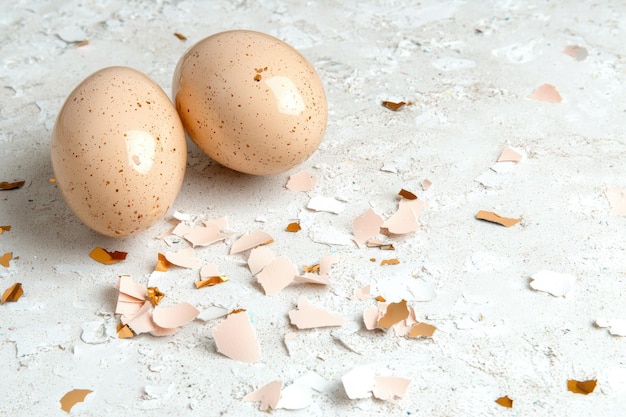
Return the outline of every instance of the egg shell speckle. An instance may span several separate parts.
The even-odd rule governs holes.
[[[83,223],[99,233],[113,237],[129,236],[150,227],[164,215],[175,199],[181,187],[186,167],[186,144],[183,127],[173,105],[162,89],[143,73],[125,67],[109,67],[92,74],[76,87],[66,100],[58,115],[52,134],[51,155],[53,168],[60,192],[71,209]]]
[[[293,168],[309,158],[318,147],[324,135],[327,121],[327,103],[322,82],[311,64],[295,49],[278,39],[263,33],[244,30],[233,30],[213,35],[199,42],[187,51],[179,61],[173,79],[173,97],[184,127],[191,138],[206,154],[219,163],[237,171],[258,175],[278,174]]]

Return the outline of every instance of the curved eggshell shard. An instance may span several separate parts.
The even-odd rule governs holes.
[[[182,303],[172,307],[165,307],[155,306],[152,317],[155,324],[161,328],[170,329],[182,326],[193,320],[198,316],[199,312],[196,308],[187,302]]]
[[[199,42],[187,51],[179,61],[173,79],[173,95],[177,109],[187,133],[200,149],[215,161],[234,170],[255,175],[270,175],[284,172],[296,166],[311,156],[322,140],[327,124],[327,104],[323,85],[313,66],[295,49],[278,39],[263,33],[245,30],[234,30],[215,34]]]
[[[96,72],[79,84],[68,97],[59,113],[52,134],[51,152],[52,164],[60,192],[71,209],[84,224],[102,234],[113,237],[123,237],[135,234],[151,226],[164,215],[175,199],[181,187],[186,165],[186,145],[183,127],[173,105],[162,89],[144,74],[127,67],[109,67]]]

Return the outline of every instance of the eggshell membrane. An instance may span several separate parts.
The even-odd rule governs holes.
[[[127,67],[109,67],[96,72],[79,84],[69,96],[59,113],[52,134],[51,155],[53,168],[60,192],[71,209],[84,224],[102,234],[113,237],[129,236],[148,228],[164,215],[175,199],[182,185],[186,164],[186,144],[183,127],[173,105],[162,89],[144,74]]]
[[[312,66],[299,52],[280,40],[269,35],[253,31],[235,30],[215,34],[199,42],[187,51],[179,61],[173,79],[173,97],[184,126],[191,139],[210,157],[221,164],[238,171],[256,175],[267,175],[285,172],[309,158],[318,147],[324,135],[327,121],[327,104],[322,82]]]

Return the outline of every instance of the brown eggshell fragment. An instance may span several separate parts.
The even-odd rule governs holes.
[[[124,67],[109,67],[92,74],[74,89],[59,112],[52,134],[51,155],[56,182],[61,194],[71,209],[84,224],[102,234],[113,237],[123,237],[135,234],[151,226],[164,215],[175,199],[181,187],[186,165],[186,142],[183,128],[175,109],[167,96],[159,86],[145,75],[133,69]]]
[[[173,79],[173,95],[177,109],[186,131],[199,148],[215,161],[234,170],[255,175],[267,175],[285,172],[309,158],[318,147],[324,135],[327,121],[327,104],[322,82],[312,66],[299,52],[280,40],[264,33],[245,30],[233,30],[215,34],[199,42],[186,52],[178,62]]]

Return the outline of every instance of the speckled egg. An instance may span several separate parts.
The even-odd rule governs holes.
[[[327,105],[323,85],[314,68],[298,51],[280,40],[264,33],[244,30],[235,30],[215,34],[199,42],[188,50],[179,61],[173,79],[173,95],[177,111],[190,138],[212,159],[232,169],[249,174],[262,175],[282,173],[298,165],[310,157],[318,147],[323,137],[327,121]]]
[[[114,237],[123,237],[135,234],[151,226],[163,216],[174,201],[181,187],[186,165],[186,144],[183,126],[172,103],[162,89],[144,74],[127,67],[109,67],[94,73],[77,86],[67,99],[59,113],[53,130],[51,149],[52,165],[60,192],[71,209],[83,223],[99,233]]]

